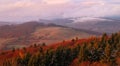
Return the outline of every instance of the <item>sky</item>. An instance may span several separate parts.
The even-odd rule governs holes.
[[[42,19],[48,19],[63,18],[67,18],[84,17],[99,17],[120,16],[120,0],[0,0],[0,21],[26,21]]]

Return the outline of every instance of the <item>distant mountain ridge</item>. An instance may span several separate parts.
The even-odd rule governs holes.
[[[44,20],[45,23],[55,23],[56,24],[65,26],[79,29],[89,30],[97,32],[103,33],[107,32],[105,33],[114,33],[120,31],[120,20],[113,19],[109,18],[99,17],[79,17],[75,18],[71,18],[61,19],[57,19],[57,21],[53,19],[54,20],[50,20],[46,21]],[[41,22],[40,20],[39,22]]]
[[[109,33],[107,34],[114,33],[120,31],[120,20],[118,19],[103,17],[78,17],[74,18],[66,18],[52,19],[40,19],[37,21],[27,21],[30,22],[37,22],[47,24],[53,24],[61,26],[70,27],[71,28],[80,29],[81,31],[81,29],[85,30],[90,31],[101,33]],[[17,22],[18,23],[13,22],[15,23],[9,22],[0,22],[0,26],[9,25],[20,24]]]
[[[120,31],[120,20],[119,19],[115,19],[103,17],[78,17],[74,18],[67,18],[53,19],[39,19],[38,21],[34,21],[32,22],[37,22],[47,24],[54,24],[68,27],[77,29],[81,29],[85,30],[90,31],[101,33],[105,33],[105,32],[109,34],[110,33],[114,33]],[[11,25],[15,23],[7,22],[2,22],[1,21],[0,26],[7,25]],[[33,21],[28,21],[31,22]]]

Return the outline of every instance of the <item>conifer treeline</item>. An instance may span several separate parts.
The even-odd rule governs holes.
[[[14,58],[5,60],[5,62],[1,65],[0,66],[69,66],[73,61],[73,60],[77,58],[79,63],[77,64],[81,64],[82,62],[86,62],[86,61],[91,63],[91,64],[95,62],[103,63],[104,64],[108,64],[108,66],[118,66],[117,60],[115,59],[120,58],[120,33],[116,33],[109,36],[106,34],[102,34],[104,35],[100,38],[97,38],[97,37],[93,39],[89,42],[85,42],[82,44],[77,44],[75,43],[79,40],[78,39],[73,41],[72,39],[73,45],[76,44],[74,47],[69,46],[65,47],[67,46],[60,46],[56,49],[53,49],[51,48],[45,51],[44,51],[42,47],[40,47],[39,51],[35,54],[34,55],[29,53],[29,52],[25,54],[25,56],[23,58],[19,57]]]

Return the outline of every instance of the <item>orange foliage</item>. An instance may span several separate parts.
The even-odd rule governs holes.
[[[23,52],[19,52],[19,56],[22,58],[24,58],[24,53]]]
[[[117,60],[117,64],[120,66],[120,58],[115,59]]]
[[[9,51],[3,52],[6,53],[2,55],[1,53],[0,58],[0,62],[6,59],[7,59],[20,56],[22,59],[24,57],[24,53],[27,52],[29,52],[31,54],[35,54],[39,49],[41,47],[43,48],[43,51],[45,51],[50,48],[55,49],[60,46],[65,46],[69,47],[67,46],[73,47],[79,44],[81,45],[82,44],[86,42],[89,42],[94,39],[93,36],[92,38],[86,39],[82,39],[78,40],[73,43],[70,39],[70,41],[61,42],[53,44],[52,44],[45,46],[30,47],[26,48],[26,50],[27,51],[23,52],[23,49],[17,50],[14,51],[16,52]],[[99,62],[89,63],[91,62],[85,62],[79,63],[78,59],[76,59],[78,58],[74,59],[72,63],[71,62],[70,66],[110,66],[108,64],[104,64]],[[117,64],[118,62],[120,66],[120,58],[117,58]]]

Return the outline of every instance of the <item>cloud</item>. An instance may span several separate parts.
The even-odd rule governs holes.
[[[74,9],[69,12],[65,14],[64,13],[64,17],[80,17],[84,16],[91,17],[105,17],[119,15],[120,16],[119,12],[120,10],[120,4],[114,4],[113,2],[111,3],[104,0],[98,0],[100,1],[96,0],[92,0],[90,1],[88,0],[84,0],[86,1],[82,1],[80,4],[82,5],[77,6],[76,9]]]
[[[41,18],[51,19],[52,18],[61,18],[76,17],[87,16],[92,17],[96,17],[109,16],[120,15],[119,13],[120,11],[120,4],[119,4],[115,2],[120,2],[119,0],[114,0],[114,3],[113,0],[108,1],[106,0],[78,0],[80,1],[76,0],[77,1],[71,0],[21,0],[17,1],[19,0],[14,0],[14,2],[11,2],[6,0],[6,2],[4,1],[0,2],[1,3],[0,6],[0,20],[16,21],[17,19],[17,21],[24,20],[22,21],[27,20],[33,20]]]
[[[12,9],[24,7],[24,8],[31,7],[33,4],[34,6],[34,3],[30,1],[27,1],[23,0],[21,1],[17,1],[13,3],[9,2],[11,3],[4,4],[0,4],[0,12],[3,11],[7,11],[8,9],[8,11]]]
[[[85,1],[81,3],[82,5],[89,6],[102,5],[104,5],[106,3],[102,1]]]
[[[48,4],[64,4],[70,2],[70,0],[42,0],[43,3]]]

